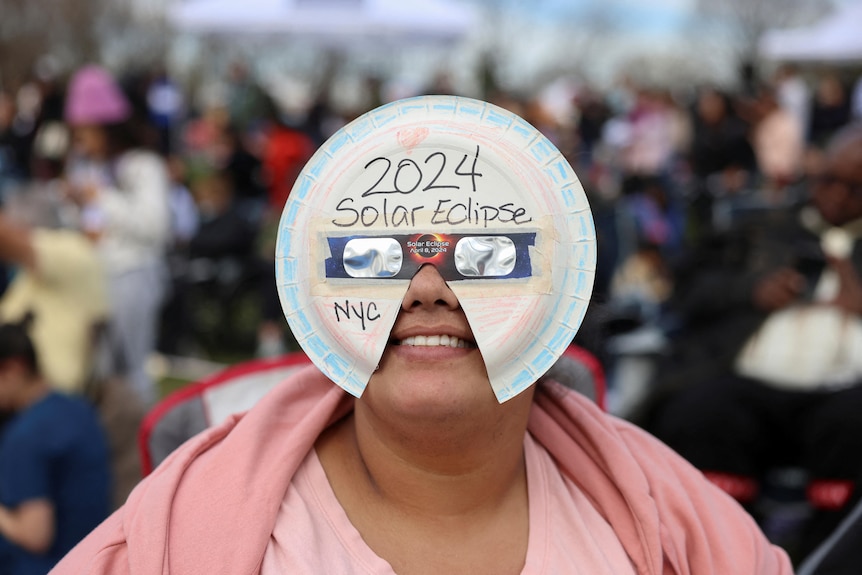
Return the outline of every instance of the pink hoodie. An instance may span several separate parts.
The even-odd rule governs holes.
[[[311,366],[281,384],[244,416],[237,416],[196,436],[176,451],[135,489],[125,504],[65,557],[52,571],[53,575],[111,574],[143,575],[204,573],[257,574],[284,494],[297,468],[324,428],[350,411],[354,400]],[[730,498],[705,480],[702,474],[661,443],[633,425],[607,415],[586,398],[554,382],[545,382],[537,391],[529,428],[535,439],[547,449],[563,471],[579,485],[613,527],[639,574],[793,575],[785,552],[769,544],[750,517]]]

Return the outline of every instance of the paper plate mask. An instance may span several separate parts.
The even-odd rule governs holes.
[[[569,345],[584,317],[591,293],[596,262],[595,232],[588,203],[576,175],[558,150],[534,128],[514,114],[482,101],[446,96],[427,96],[398,101],[367,113],[337,132],[315,153],[298,178],[282,214],[277,241],[276,272],[279,295],[290,329],[308,356],[335,383],[359,398],[383,353],[412,276],[425,262],[435,265],[457,297],[470,324],[496,396],[501,403],[523,391],[545,373]]]

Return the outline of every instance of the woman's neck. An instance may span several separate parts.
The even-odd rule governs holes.
[[[358,400],[355,412],[332,428],[317,441],[317,452],[335,494],[350,520],[373,551],[386,560],[400,573],[519,573],[526,555],[529,530],[529,512],[526,471],[523,444],[531,399],[525,396],[522,401],[506,406],[509,411],[483,424],[471,421],[434,427],[417,422],[408,429],[374,420]],[[489,562],[488,550],[492,550],[493,560]]]
[[[526,393],[490,411],[489,415],[469,414],[460,421],[432,422],[415,421],[396,422],[378,417],[358,399],[354,413],[323,436],[318,443],[318,451],[326,469],[328,452],[337,455],[338,466],[349,466],[351,481],[349,488],[353,489],[364,483],[368,493],[382,504],[410,509],[414,513],[454,513],[474,511],[481,506],[495,506],[500,498],[506,497],[512,485],[520,483],[524,475],[523,441],[532,400],[531,393]]]
[[[50,393],[50,389],[41,377],[37,377],[30,381],[20,392],[16,400],[16,406],[17,410],[24,410],[40,401]]]

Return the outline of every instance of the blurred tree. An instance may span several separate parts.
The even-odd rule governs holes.
[[[715,83],[715,77],[714,70],[699,59],[691,57],[691,54],[681,50],[676,46],[671,46],[666,48],[656,49],[648,53],[636,54],[624,60],[620,66],[619,76],[630,78],[636,85],[653,88],[661,87],[673,90],[683,90],[700,83]]]
[[[614,44],[622,30],[616,18],[613,6],[600,0],[588,2],[549,2],[545,0],[471,0],[483,9],[484,34],[478,68],[480,94],[486,97],[501,90],[527,92],[560,76],[587,77],[595,75],[605,62],[595,56]]]
[[[85,62],[107,60],[116,65],[132,64],[144,59],[163,56],[166,31],[162,20],[152,6],[133,0],[0,0],[0,86],[8,90],[14,90],[31,76],[37,61],[49,54],[65,69],[69,70]]]
[[[810,23],[827,12],[833,5],[833,0],[696,0],[695,8],[697,13],[724,38],[730,41],[723,42],[722,48],[732,51],[730,55],[736,62],[743,88],[757,81],[757,73],[756,66],[758,41],[767,29],[802,25]],[[703,35],[699,35],[699,41],[703,40]]]

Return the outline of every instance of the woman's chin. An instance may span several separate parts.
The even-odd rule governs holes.
[[[380,369],[373,375],[362,398],[376,403],[385,401],[389,407],[406,416],[421,419],[448,419],[472,412],[483,404],[497,404],[482,361],[457,361],[445,364],[393,360],[383,362]],[[400,363],[405,363],[405,369],[398,369]]]

